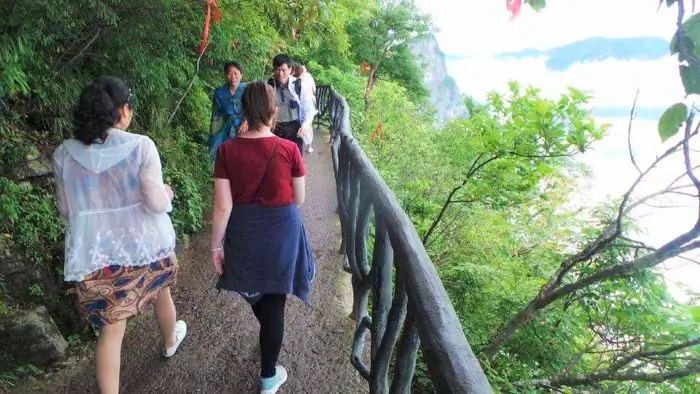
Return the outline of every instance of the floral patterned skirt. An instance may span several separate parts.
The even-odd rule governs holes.
[[[100,327],[133,317],[141,313],[156,300],[162,290],[176,282],[178,267],[175,255],[143,266],[133,267],[128,267],[116,265],[105,267],[86,276],[82,282],[78,282],[74,289],[78,308],[84,319],[96,327]]]

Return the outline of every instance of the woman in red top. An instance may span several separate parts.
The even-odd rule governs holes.
[[[231,291],[241,295],[250,303],[253,311],[260,324],[260,334],[262,394],[274,394],[287,379],[287,371],[277,364],[284,331],[284,311],[287,294],[293,294],[307,303],[315,270],[315,264],[298,207],[305,201],[305,166],[300,152],[295,143],[275,136],[271,131],[277,111],[274,90],[263,81],[257,81],[248,85],[242,97],[243,110],[249,126],[248,132],[222,144],[218,150],[214,173],[215,181],[215,202],[212,233],[212,257],[214,268],[219,277],[216,287],[221,290]]]

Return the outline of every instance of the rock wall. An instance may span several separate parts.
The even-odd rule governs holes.
[[[61,331],[74,333],[82,326],[69,299],[65,294],[61,277],[50,265],[33,261],[16,242],[0,242],[0,322],[0,372],[12,371],[14,367],[26,365],[45,366],[50,365],[65,358],[69,346]],[[30,145],[22,159],[10,166],[0,163],[0,175],[16,183],[51,190],[53,181],[53,170],[48,155],[39,151],[35,146]],[[12,228],[6,228],[0,233],[1,241],[13,238]],[[0,198],[16,198],[7,196],[7,189],[0,192]],[[40,253],[51,254],[49,249]],[[62,244],[62,240],[57,240],[57,245]],[[8,201],[0,201],[0,206]],[[45,257],[54,262],[51,256]],[[47,199],[52,195],[46,193]],[[57,261],[60,256],[54,256]]]
[[[458,87],[455,81],[448,73],[444,54],[441,50],[434,35],[430,35],[411,44],[410,48],[415,58],[418,65],[422,68],[424,76],[424,82],[430,93],[430,102],[436,110],[438,120],[445,121],[457,117],[467,116],[468,114]]]
[[[40,306],[29,310],[20,311],[11,317],[5,318],[0,318],[0,347],[2,351],[2,361],[6,364],[24,364],[28,363],[41,366],[60,360],[65,356],[68,345],[52,318],[44,306]]]

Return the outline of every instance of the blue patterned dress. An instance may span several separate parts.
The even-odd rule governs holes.
[[[211,134],[209,138],[209,151],[212,162],[216,160],[216,154],[219,146],[228,139],[235,138],[244,118],[242,106],[241,102],[243,93],[246,87],[245,83],[241,82],[234,94],[231,94],[229,84],[227,83],[216,89],[213,96],[213,103],[211,127]]]

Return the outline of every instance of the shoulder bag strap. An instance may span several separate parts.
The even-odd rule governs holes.
[[[276,141],[264,172],[251,203],[255,203],[255,200],[257,200],[259,193],[269,169],[272,160],[279,144],[280,138],[276,136]]]

